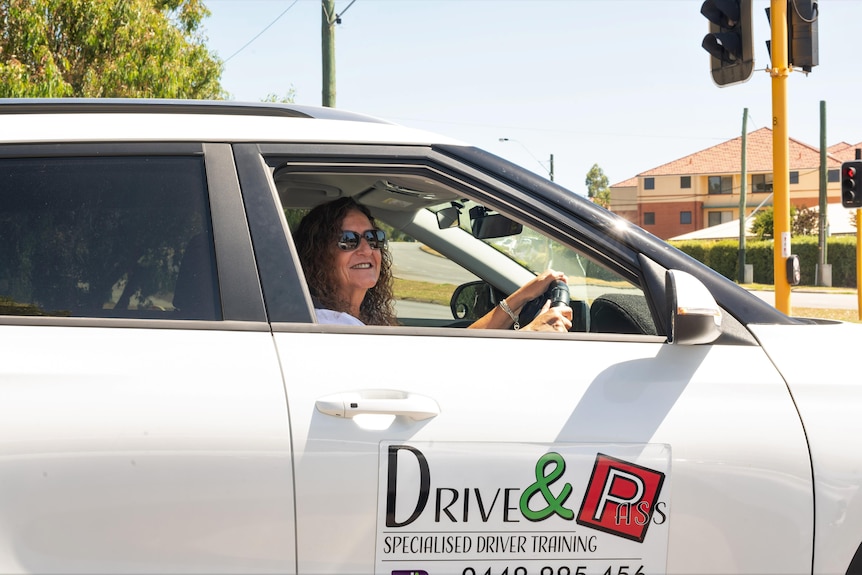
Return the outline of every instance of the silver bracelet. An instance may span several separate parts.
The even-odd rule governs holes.
[[[514,330],[519,330],[520,326],[519,323],[518,318],[513,312],[504,298],[504,299],[500,300],[499,304],[502,310],[509,315],[512,320],[514,324]]]

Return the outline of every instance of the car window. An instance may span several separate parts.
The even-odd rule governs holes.
[[[564,272],[567,276],[573,312],[573,331],[601,333],[618,333],[656,335],[657,330],[642,289],[579,251],[564,245],[526,226],[519,226],[520,232],[497,238],[482,240],[535,276],[548,268]],[[390,243],[399,316],[409,321],[419,318],[428,320],[440,318],[474,320],[480,317],[507,295],[504,291],[490,290],[482,303],[474,303],[477,309],[459,308],[458,302],[453,303],[452,298],[458,286],[481,279],[435,250],[405,236],[401,240]],[[467,291],[471,299],[486,292]]]
[[[297,166],[285,166],[273,161],[275,182],[289,228],[294,233],[301,218],[312,206],[349,194],[371,210],[378,225],[387,232],[394,281],[393,290],[398,321],[401,325],[419,327],[465,327],[492,309],[497,303],[535,275],[549,268],[565,272],[568,276],[573,314],[573,331],[657,335],[657,329],[643,290],[602,263],[527,226],[507,220],[494,220],[504,227],[490,239],[478,239],[473,232],[477,224],[474,215],[494,212],[467,196],[464,187],[430,171],[385,172],[392,167],[372,166],[360,171],[355,167]],[[441,213],[456,207],[460,215],[451,221]]]
[[[0,161],[0,314],[12,315],[194,319],[220,319],[212,237],[202,157],[123,157],[7,158]]]

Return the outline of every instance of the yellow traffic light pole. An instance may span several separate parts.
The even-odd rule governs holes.
[[[862,210],[857,209],[855,214],[856,218],[856,262],[857,306],[857,318],[862,322]]]
[[[788,49],[787,0],[771,0],[771,47],[772,67],[770,71],[772,79],[773,141],[774,265],[775,308],[786,314],[790,314],[790,285],[786,272],[787,260],[791,254],[790,212],[789,191],[789,153],[787,117],[787,80],[790,73]]]

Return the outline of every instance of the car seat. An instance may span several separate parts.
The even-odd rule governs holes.
[[[657,335],[655,323],[645,297],[641,295],[618,293],[606,293],[594,300],[590,308],[590,321],[589,328],[591,332],[600,333],[613,333]]]

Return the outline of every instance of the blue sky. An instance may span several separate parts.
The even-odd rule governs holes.
[[[458,138],[547,176],[551,153],[554,157],[555,181],[583,195],[585,175],[594,163],[602,168],[612,184],[740,135],[744,108],[749,110],[748,131],[772,125],[772,86],[765,43],[771,34],[764,10],[769,0],[754,0],[755,73],[747,83],[721,88],[714,85],[708,70],[708,55],[700,46],[708,21],[699,13],[701,0],[354,0],[336,0],[336,9],[343,14],[335,33],[336,51],[337,107]],[[297,104],[321,104],[321,4],[319,0],[204,0],[212,15],[203,22],[209,46],[226,63],[221,83],[236,101],[257,101],[272,93],[283,95],[293,88]],[[859,0],[820,0],[819,64],[809,75],[793,72],[787,82],[790,137],[817,147],[820,141],[820,102],[825,100],[827,144],[862,142],[862,65],[859,45],[862,4]]]

